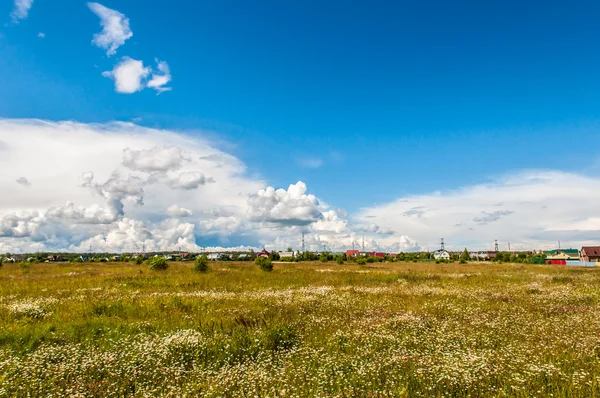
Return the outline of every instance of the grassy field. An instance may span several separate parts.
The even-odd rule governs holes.
[[[192,273],[190,263],[173,263],[167,271],[153,271],[130,263],[82,264],[34,264],[28,269],[9,263],[0,269],[0,396],[79,396],[261,396],[278,397],[307,396],[375,397],[382,396],[444,396],[587,397],[600,396],[600,274],[599,270],[527,265],[388,263],[369,266],[341,265],[330,263],[276,264],[273,272],[263,272],[250,263],[212,263],[208,274]]]

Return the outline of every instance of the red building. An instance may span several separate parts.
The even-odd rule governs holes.
[[[383,258],[385,258],[385,253],[381,252],[373,252],[369,255],[372,257]]]
[[[261,252],[257,253],[257,257],[262,257],[267,258],[271,255],[270,254],[266,249],[263,249]]]
[[[355,258],[359,256],[360,255],[359,250],[347,250],[346,253],[346,257],[349,258]]]

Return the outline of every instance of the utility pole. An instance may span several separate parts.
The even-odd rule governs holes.
[[[509,253],[511,250],[510,246],[510,242],[508,242],[508,249]]]
[[[561,249],[561,245],[559,240],[558,242],[558,247],[559,251]]]
[[[304,254],[305,250],[305,234],[306,233],[302,232],[302,251]]]

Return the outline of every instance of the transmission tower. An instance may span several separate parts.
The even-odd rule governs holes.
[[[305,250],[305,234],[303,231],[302,236],[302,251],[304,254]]]
[[[494,247],[495,252],[498,252],[499,251],[498,246],[498,242],[499,241],[495,240]]]
[[[441,250],[445,250],[444,238],[441,238]]]

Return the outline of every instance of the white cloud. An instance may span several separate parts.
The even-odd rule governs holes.
[[[253,220],[264,221],[285,225],[307,225],[322,218],[321,209],[319,202],[315,196],[311,194],[305,194],[307,188],[305,183],[300,181],[289,186],[288,190],[269,187],[262,189],[247,200],[250,208],[250,216]]]
[[[17,184],[19,184],[26,187],[30,187],[31,185],[27,178],[23,177],[20,177],[15,180]]]
[[[504,177],[491,183],[469,186],[453,191],[403,197],[391,203],[364,209],[355,217],[361,224],[376,223],[382,227],[408,235],[430,248],[437,248],[440,237],[444,237],[447,247],[458,249],[466,247],[473,249],[492,249],[494,240],[498,239],[502,248],[506,249],[509,241],[512,249],[553,248],[559,239],[563,247],[570,246],[577,248],[584,244],[598,244],[600,240],[600,225],[597,218],[598,198],[600,194],[600,179],[569,173],[554,171],[528,171]],[[395,238],[396,234],[392,234],[387,240]]]
[[[45,33],[41,32],[40,31],[37,35],[38,38],[43,38],[41,39],[45,38],[46,34],[45,36]]]
[[[171,217],[176,218],[189,217],[193,215],[193,214],[192,210],[182,207],[179,206],[175,204],[170,206],[169,206],[166,211],[167,214]]]
[[[283,190],[270,187],[263,181],[249,177],[245,165],[237,158],[216,148],[199,132],[191,136],[170,131],[144,128],[130,123],[92,124],[0,119],[0,141],[3,153],[0,159],[0,186],[9,188],[0,198],[0,252],[59,250],[89,250],[90,243],[95,250],[119,251],[156,250],[197,250],[199,245],[245,247],[300,248],[303,232],[307,250],[343,250],[362,246],[363,236],[366,250],[411,251],[436,247],[440,237],[444,237],[449,248],[490,249],[497,238],[503,248],[510,239],[512,248],[552,248],[559,239],[564,247],[597,243],[600,239],[600,218],[597,213],[597,199],[600,195],[600,179],[562,172],[526,172],[485,184],[472,186],[453,191],[403,197],[391,203],[364,209],[348,220],[344,212],[333,210],[320,200],[300,181]],[[22,177],[35,182],[25,190],[14,183]]]
[[[171,250],[180,246],[186,250],[199,248],[195,243],[196,235],[205,233],[209,236],[234,236],[245,225],[247,217],[247,197],[264,187],[264,182],[247,177],[245,165],[233,156],[222,152],[203,139],[201,133],[189,136],[168,131],[148,129],[126,123],[91,125],[69,122],[58,123],[32,120],[0,120],[0,140],[3,144],[3,155],[0,159],[0,186],[8,186],[24,175],[36,182],[27,189],[12,189],[9,194],[0,195],[0,251],[89,250],[89,243],[97,250],[141,250],[141,243],[149,249]],[[177,202],[180,217],[185,212],[187,221],[162,221],[170,214],[164,211]],[[177,161],[156,162],[149,155],[157,150],[167,157],[174,154],[185,160],[180,167]],[[210,182],[201,190],[187,189],[202,182]],[[216,178],[205,178],[197,169],[204,170]],[[230,159],[226,163],[213,159]],[[45,160],[42,165],[38,161],[42,156]]]
[[[157,90],[157,95],[165,91],[169,91],[172,89],[169,87],[163,87],[171,81],[172,77],[170,73],[170,69],[166,61],[159,61],[157,58],[157,71],[152,71],[152,78],[147,82],[147,87]]]
[[[88,6],[92,12],[100,18],[100,23],[102,27],[102,32],[95,34],[92,43],[103,49],[107,50],[107,56],[115,55],[117,49],[125,43],[133,34],[129,26],[129,19],[123,14],[115,10],[110,9],[98,3],[89,2]]]
[[[132,170],[148,172],[166,172],[180,167],[184,159],[181,148],[169,146],[167,147],[157,147],[147,150],[132,150],[129,148],[124,149],[123,165]]]
[[[171,179],[170,180],[170,185],[172,188],[179,189],[190,190],[198,188],[198,187],[207,183],[214,182],[214,179],[210,178],[206,178],[204,174],[198,171],[186,171],[179,174],[179,175]]]
[[[112,78],[115,83],[115,91],[124,94],[132,94],[145,88],[145,81],[152,70],[148,67],[144,67],[143,63],[144,62],[127,57],[123,57],[120,62],[116,65],[112,71],[106,71],[102,73],[102,76]]]
[[[26,19],[28,16],[29,11],[33,4],[33,0],[14,0],[14,8],[12,12],[11,11],[11,16],[13,23],[17,23],[21,20]]]
[[[102,76],[113,79],[115,83],[115,91],[124,94],[131,94],[142,90],[147,87],[158,91],[159,94],[165,91],[170,91],[171,87],[163,87],[171,81],[169,68],[166,62],[158,62],[158,71],[153,70],[152,67],[144,66],[143,61],[133,59],[125,56],[121,60],[112,70],[103,72]],[[148,79],[151,74],[150,81]]]

